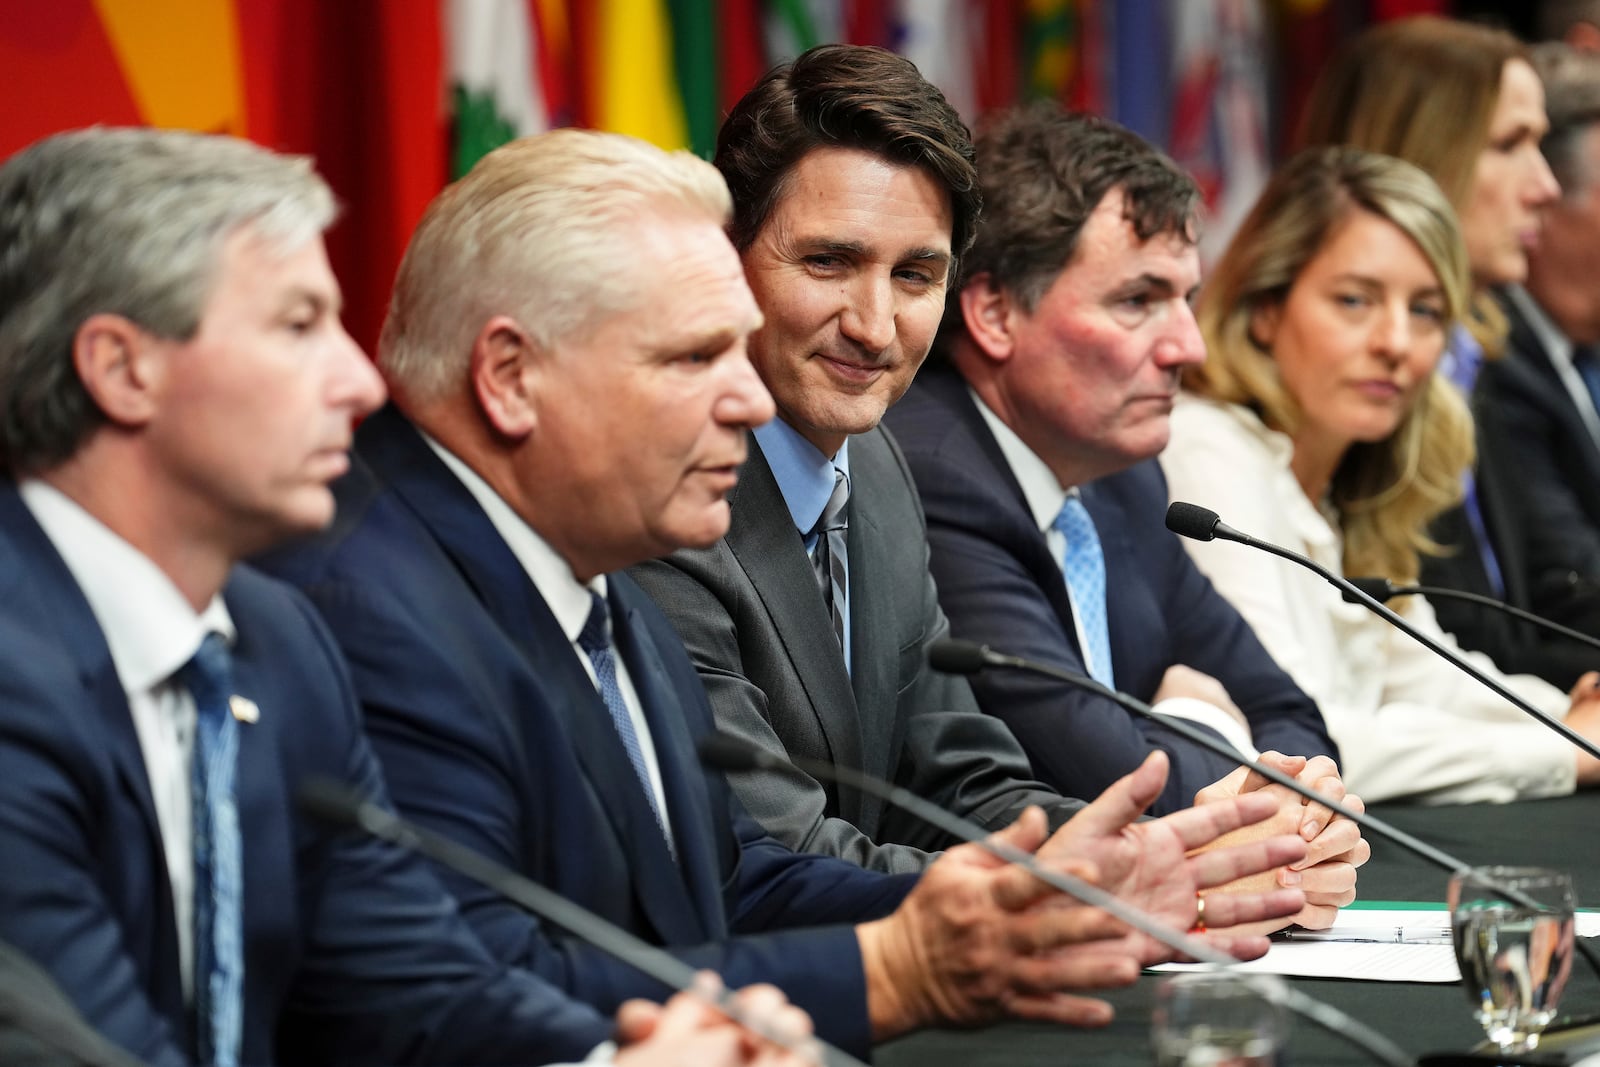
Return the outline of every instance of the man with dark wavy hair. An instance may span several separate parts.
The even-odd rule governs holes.
[[[1200,277],[1196,244],[1200,198],[1194,180],[1140,137],[1113,123],[1041,103],[998,116],[977,141],[986,212],[959,286],[950,293],[936,351],[939,357],[886,419],[903,446],[928,518],[932,568],[954,634],[1093,677],[1213,732],[1246,752],[1273,749],[1296,756],[1282,768],[1338,792],[1336,750],[1315,706],[1271,660],[1240,615],[1212,589],[1162,522],[1167,493],[1153,458],[1164,446],[1180,369],[1205,357],[1188,300]],[[1056,681],[992,671],[973,681],[980,705],[1010,726],[1043,779],[1062,791],[1093,795],[1161,749],[1173,765],[1155,811],[1179,811],[1214,792],[1236,765],[1099,697]],[[1353,893],[1354,866],[1345,859],[1304,871],[1352,843],[1345,825],[1280,877],[1309,891],[1301,922],[1322,926]]]
[[[972,241],[980,205],[971,138],[956,112],[910,62],[879,49],[821,46],[772,71],[736,105],[721,132],[715,161],[734,193],[732,236],[765,322],[750,340],[749,358],[773,396],[777,418],[756,430],[738,485],[729,496],[733,525],[720,542],[635,568],[635,575],[673,620],[706,684],[719,726],[776,753],[862,768],[990,828],[1004,826],[1030,805],[1041,806],[1060,829],[1041,855],[1093,857],[1108,887],[1183,927],[1195,920],[1197,884],[1183,854],[1212,840],[1196,828],[1201,811],[1130,825],[1161,789],[1166,766],[1155,756],[1087,807],[1035,781],[1024,753],[1003,723],[980,712],[965,680],[932,672],[925,649],[949,633],[928,569],[924,521],[905,460],[878,422],[909,385],[931,346],[958,263]],[[836,855],[876,870],[919,871],[953,843],[947,836],[853,789],[788,774],[751,772],[732,779],[745,805],[774,836],[798,849]]]

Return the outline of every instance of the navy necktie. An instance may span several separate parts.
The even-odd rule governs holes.
[[[1573,363],[1588,392],[1595,411],[1600,414],[1600,358],[1600,354],[1592,346],[1577,346],[1573,352]]]
[[[238,1064],[243,1014],[242,851],[234,785],[240,734],[231,709],[232,687],[231,656],[224,637],[211,632],[178,675],[193,696],[197,711],[192,783],[192,835],[194,859],[194,999],[201,1062],[230,1067]]]
[[[669,849],[673,851],[673,843],[658,806],[637,732],[617,680],[614,649],[607,603],[599,594],[591,590],[591,611],[578,637],[578,644],[588,656],[597,676],[599,691]]]
[[[1064,535],[1066,546],[1063,561],[1063,573],[1071,595],[1072,605],[1082,629],[1087,647],[1083,650],[1088,674],[1107,688],[1113,687],[1113,680],[1107,618],[1104,559],[1096,528],[1079,496],[1074,494],[1067,496],[1052,526]]]
[[[815,573],[825,601],[829,609],[836,636],[842,650],[847,651],[845,623],[848,610],[848,565],[847,546],[849,483],[844,472],[836,468],[834,488],[813,530],[817,539],[812,558]]]

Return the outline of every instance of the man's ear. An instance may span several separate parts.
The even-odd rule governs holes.
[[[471,354],[470,379],[474,396],[488,421],[499,434],[515,441],[525,437],[535,429],[535,378],[542,355],[524,327],[515,319],[503,314],[488,319],[474,340]]]
[[[110,313],[99,313],[89,317],[79,327],[73,339],[73,361],[79,380],[97,407],[111,423],[130,428],[147,424],[157,411],[160,387],[168,370],[168,355],[173,343],[155,337],[124,316]]]
[[[1019,310],[1010,294],[994,285],[990,274],[985,273],[972,276],[966,281],[958,297],[964,323],[968,334],[976,346],[988,359],[999,362],[1009,359],[1015,347],[1014,328],[1016,314]]]

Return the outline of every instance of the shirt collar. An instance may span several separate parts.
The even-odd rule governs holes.
[[[104,635],[117,674],[126,692],[141,692],[155,688],[187,663],[208,633],[218,632],[232,645],[237,632],[220,594],[215,595],[203,611],[196,613],[169,577],[152,561],[65,494],[40,479],[25,479],[18,488],[22,499],[61,556],[84,595]]]
[[[591,591],[604,598],[607,594],[606,577],[600,574],[586,585],[579,582],[563,557],[504,501],[485,480],[466,463],[420,429],[419,434],[475,499],[545,601],[567,639],[575,644],[592,608]]]
[[[1574,349],[1572,342],[1548,316],[1526,290],[1519,286],[1512,285],[1505,288],[1507,299],[1515,304],[1527,325],[1554,365],[1571,365]]]
[[[1025,500],[1039,528],[1044,532],[1052,528],[1066,499],[1078,492],[1076,487],[1064,488],[1045,462],[969,387],[968,391],[1023,491]]]
[[[815,527],[834,489],[837,470],[849,477],[848,438],[833,458],[826,457],[810,442],[780,418],[773,418],[753,431],[781,492],[796,527],[803,535],[809,535]]]

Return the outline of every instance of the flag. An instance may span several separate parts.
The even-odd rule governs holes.
[[[673,35],[665,0],[595,0],[592,81],[588,87],[594,95],[593,122],[598,128],[631,135],[671,150],[689,146],[683,103],[675,78]]]
[[[914,63],[925,78],[940,89],[954,108],[970,123],[976,116],[975,58],[978,52],[973,43],[984,28],[980,12],[975,11],[967,0],[899,0],[894,20],[895,50]]]
[[[1266,124],[1262,101],[1267,97],[1260,57],[1265,49],[1259,0],[1169,0],[1173,16],[1176,96],[1173,112],[1170,154],[1194,175],[1204,194],[1209,217],[1201,249],[1202,259],[1210,263],[1218,256],[1265,183],[1269,170],[1265,139]]]
[[[550,123],[527,0],[447,0],[449,77],[454,117],[454,149],[450,166],[453,177],[465,174],[486,152],[514,138],[544,131]]]

